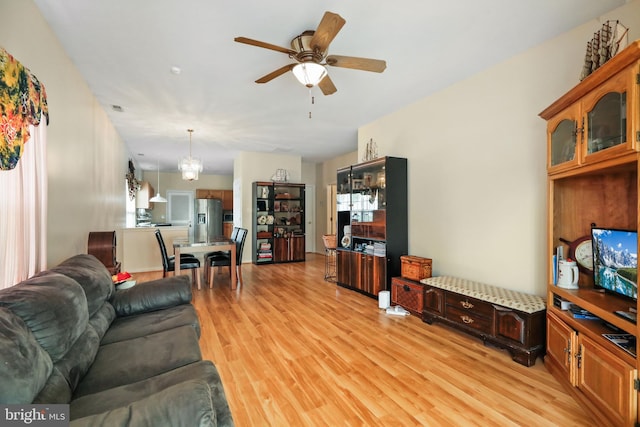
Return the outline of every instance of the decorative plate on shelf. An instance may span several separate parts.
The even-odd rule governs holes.
[[[267,217],[263,215],[259,215],[257,221],[259,225],[265,225],[267,222]]]
[[[346,235],[342,238],[341,243],[341,244],[344,248],[348,248],[350,245],[350,236]]]
[[[266,218],[266,224],[271,225],[274,223],[274,216],[272,215],[268,215]]]

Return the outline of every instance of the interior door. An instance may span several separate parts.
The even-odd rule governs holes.
[[[315,242],[316,238],[315,211],[315,194],[316,190],[315,185],[305,185],[305,205],[304,220],[306,221],[305,228],[305,244],[306,252],[315,252],[316,246]]]
[[[336,194],[337,184],[328,184],[327,187],[327,206],[326,233],[329,234],[336,234],[336,220],[335,216],[337,209],[336,198]]]

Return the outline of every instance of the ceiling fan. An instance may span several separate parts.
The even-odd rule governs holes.
[[[340,15],[326,11],[316,31],[310,30],[306,31],[294,38],[291,42],[291,49],[244,37],[235,37],[235,41],[284,53],[298,62],[286,65],[258,79],[255,83],[266,83],[279,76],[291,71],[301,83],[310,88],[317,85],[326,96],[335,93],[337,89],[328,75],[325,66],[331,66],[382,73],[386,67],[386,61],[374,59],[335,55],[327,55],[329,45],[346,22]]]

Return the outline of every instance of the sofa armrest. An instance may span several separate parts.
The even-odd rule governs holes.
[[[145,398],[131,403],[129,405],[105,412],[73,420],[69,423],[71,427],[91,427],[102,426],[106,427],[121,426],[135,427],[140,426],[170,426],[174,427],[183,426],[216,426],[217,422],[212,400],[211,390],[205,381],[193,380],[177,384]]]
[[[190,303],[192,298],[190,276],[182,275],[175,277],[170,277],[141,283],[127,289],[116,291],[110,301],[114,308],[117,316],[120,317],[158,310],[183,304]]]

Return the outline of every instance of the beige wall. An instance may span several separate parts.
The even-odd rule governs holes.
[[[408,157],[409,205],[409,250],[411,254],[433,258],[434,275],[452,275],[493,284],[503,287],[543,295],[545,290],[546,190],[546,124],[537,114],[579,82],[586,43],[607,19],[618,19],[632,29],[630,40],[640,38],[640,1],[634,1],[596,21],[590,22],[416,103],[360,128],[358,135],[360,154],[371,137],[377,143],[379,155]]]
[[[93,230],[113,230],[122,227],[125,221],[125,174],[129,155],[125,146],[74,65],[69,59],[38,10],[31,0],[0,1],[0,45],[33,72],[46,88],[50,114],[50,123],[47,130],[48,139],[47,152],[48,182],[48,265],[54,265],[74,254],[86,252],[88,233]]]
[[[358,151],[354,151],[325,162],[318,166],[316,173],[318,182],[316,194],[317,194],[316,213],[316,252],[324,252],[324,245],[322,241],[322,235],[326,233],[327,227],[327,205],[328,201],[326,187],[331,184],[336,184],[337,174],[337,170],[344,167],[358,163]]]
[[[289,173],[289,182],[302,183],[302,162],[300,156],[280,155],[268,153],[248,152],[242,152],[234,159],[234,180],[233,184],[234,196],[234,225],[248,229],[248,235],[243,254],[243,262],[252,262],[253,245],[251,238],[253,231],[252,210],[253,206],[252,199],[252,182],[257,181],[269,181],[277,169],[286,169]]]

